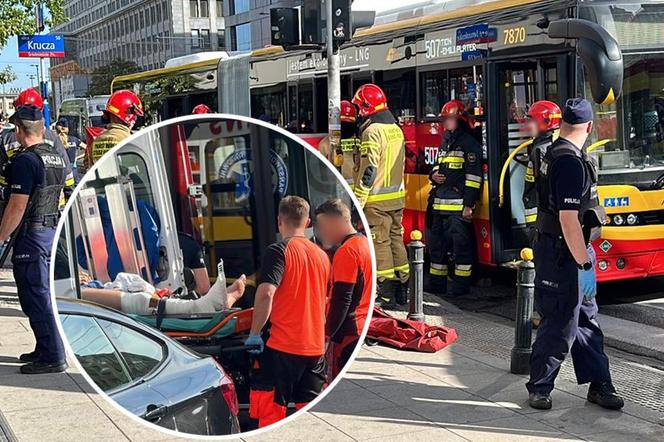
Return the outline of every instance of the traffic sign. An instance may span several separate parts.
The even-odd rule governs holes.
[[[26,58],[64,58],[65,54],[64,39],[62,35],[20,35],[18,38],[18,47],[19,57]]]

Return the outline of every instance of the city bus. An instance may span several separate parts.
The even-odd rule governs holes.
[[[416,9],[406,18],[386,21],[359,32],[340,51],[342,97],[349,98],[360,85],[373,81],[386,91],[390,108],[402,125],[407,148],[405,235],[414,229],[425,230],[425,215],[430,186],[428,176],[441,142],[442,130],[438,116],[443,103],[453,98],[463,101],[476,115],[485,155],[483,196],[475,214],[478,262],[491,267],[513,262],[528,242],[522,201],[524,166],[510,160],[510,154],[527,140],[521,128],[529,104],[542,98],[561,103],[573,96],[590,96],[602,69],[589,73],[576,38],[551,38],[549,24],[564,19],[583,19],[599,25],[618,42],[624,67],[621,96],[595,105],[596,122],[589,147],[599,164],[601,202],[611,218],[594,244],[598,257],[598,280],[607,281],[664,275],[664,43],[664,1],[606,1],[495,0],[451,1]],[[196,64],[188,64],[115,78],[113,88],[131,88],[151,101],[156,119],[187,113],[199,101],[226,112],[248,114],[288,129],[315,143],[327,129],[327,63],[320,51],[288,51],[272,46],[249,54],[232,54]],[[500,179],[502,169],[506,169],[505,180]]]

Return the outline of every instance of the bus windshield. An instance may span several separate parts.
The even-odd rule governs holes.
[[[603,142],[607,143],[594,151],[600,165],[600,182],[604,184],[632,184],[647,190],[657,178],[664,173],[664,26],[664,4],[660,2],[598,3],[580,8],[580,16],[599,23],[617,39],[623,51],[625,69],[622,95],[613,105],[595,105],[595,129],[590,143]],[[590,96],[589,84],[584,81],[585,96]]]

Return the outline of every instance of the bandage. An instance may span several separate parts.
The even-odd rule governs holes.
[[[145,315],[152,314],[154,309],[150,309],[151,294],[144,292],[132,292],[134,293],[121,292],[121,309],[124,313]]]

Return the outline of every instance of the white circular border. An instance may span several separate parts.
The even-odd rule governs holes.
[[[83,368],[75,356],[64,333],[57,308],[57,303],[54,291],[54,265],[50,265],[49,274],[50,293],[57,326],[67,352],[81,374],[92,388],[110,404],[135,421],[149,428],[172,436],[203,440],[231,440],[240,437],[255,436],[280,427],[292,421],[310,410],[328,394],[345,375],[360,351],[364,339],[368,331],[373,311],[377,282],[376,273],[376,260],[375,251],[368,222],[353,191],[338,170],[332,166],[326,158],[317,150],[296,135],[281,128],[257,119],[238,115],[214,113],[210,114],[189,115],[162,121],[142,129],[121,142],[103,155],[87,172],[82,178],[70,197],[63,210],[61,220],[58,224],[51,253],[53,262],[65,217],[78,194],[81,184],[92,176],[91,173],[97,168],[97,164],[115,153],[138,136],[169,125],[214,119],[223,120],[233,120],[262,126],[287,137],[318,157],[328,169],[332,171],[349,195],[363,222],[371,253],[373,274],[372,283],[372,297],[367,318],[357,345],[345,366],[330,384],[313,400],[303,408],[275,423],[263,428],[233,434],[212,436],[198,435],[171,430],[149,422],[132,413],[120,405],[96,385]]]

